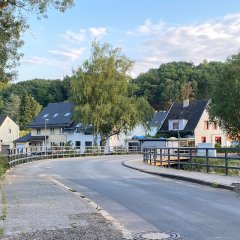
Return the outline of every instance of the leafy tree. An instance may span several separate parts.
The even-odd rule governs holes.
[[[42,16],[46,17],[47,8],[51,7],[63,12],[69,7],[73,5],[73,0],[40,0],[36,1],[30,0],[2,0],[0,3],[0,91],[2,86],[13,79],[16,75],[15,69],[19,62],[19,60],[22,55],[18,51],[23,44],[23,42],[21,39],[21,35],[28,27],[27,22],[26,24],[24,13],[31,13],[36,14],[40,17]]]
[[[239,54],[234,55],[227,59],[226,63],[223,68],[219,75],[219,79],[215,83],[211,97],[211,102],[209,107],[209,111],[211,120],[217,120],[221,127],[226,130],[230,137],[240,140],[240,79],[240,52]]]
[[[5,9],[10,7],[13,8],[13,7],[19,10],[27,11],[29,12],[33,12],[37,14],[42,14],[46,13],[48,7],[51,7],[60,11],[63,12],[69,7],[71,7],[73,4],[73,0],[40,0],[36,1],[30,0],[5,0],[0,2],[0,9]]]
[[[4,108],[3,112],[6,116],[7,115],[13,120],[17,123],[19,123],[19,114],[20,116],[19,112],[20,104],[21,100],[19,96],[14,94],[11,94],[9,100],[4,103]]]
[[[92,55],[90,59],[85,61],[75,72],[72,78],[71,84],[72,88],[72,99],[75,103],[74,116],[75,120],[79,121],[84,125],[92,125],[95,133],[100,134],[103,147],[106,143],[107,139],[111,136],[133,129],[135,125],[141,122],[149,120],[153,113],[152,109],[148,103],[144,98],[137,98],[132,95],[132,86],[129,82],[130,78],[129,73],[133,66],[133,62],[121,53],[119,48],[114,48],[106,43],[101,45],[99,42],[93,42],[92,47]]]
[[[41,109],[41,105],[36,102],[36,100],[31,96],[26,95],[28,94],[23,94],[21,97],[20,110],[19,108],[20,114],[20,119],[19,121],[21,130],[25,130],[27,129],[27,125],[32,121],[35,116],[37,116]]]
[[[18,65],[18,61],[21,55],[17,50],[22,46],[23,42],[20,38],[20,33],[27,28],[22,18],[15,18],[14,14],[13,9],[9,8],[11,9],[7,9],[1,10],[0,8],[0,92],[4,86],[16,76],[15,68]]]

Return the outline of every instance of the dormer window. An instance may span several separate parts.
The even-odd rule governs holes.
[[[48,117],[49,114],[46,114],[42,117],[44,118]]]
[[[173,130],[178,130],[179,128],[179,124],[180,123],[176,122],[174,123],[173,124]]]
[[[59,114],[60,113],[55,113],[53,116],[53,117],[57,117]]]
[[[71,114],[69,112],[64,115],[65,116],[69,116]]]

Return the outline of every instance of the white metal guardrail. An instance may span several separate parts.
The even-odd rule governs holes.
[[[77,148],[68,147],[35,147],[16,149],[18,148],[9,149],[8,160],[10,167],[20,164],[32,161],[47,159],[64,158],[87,156],[108,155],[136,154],[140,154],[141,150],[139,146],[134,146],[126,148],[122,147],[116,147],[112,146],[108,148],[104,147],[95,146],[87,147],[86,146]]]

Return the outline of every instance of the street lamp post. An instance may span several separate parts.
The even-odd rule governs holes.
[[[46,155],[46,151],[47,153],[46,148],[46,144],[47,134],[46,127],[47,121],[50,119],[45,119],[45,139],[44,143],[45,151],[45,157]]]

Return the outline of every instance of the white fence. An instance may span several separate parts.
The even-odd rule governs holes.
[[[9,149],[8,160],[9,158],[9,166],[12,167],[16,165],[32,161],[40,160],[44,159],[65,158],[86,156],[109,155],[136,154],[141,152],[140,147],[136,146],[126,148],[122,147],[115,147],[113,146],[106,149],[106,147],[93,146],[89,147],[84,147],[74,148],[64,146],[66,147],[39,147],[23,148],[19,149],[15,148],[13,149]]]

